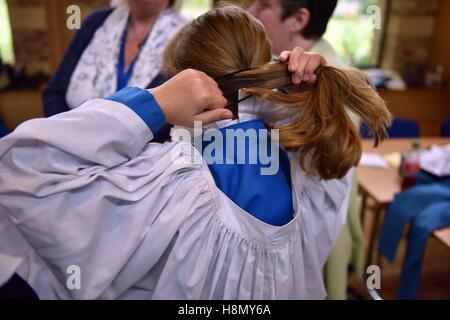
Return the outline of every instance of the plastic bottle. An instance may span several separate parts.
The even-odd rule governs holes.
[[[416,185],[416,176],[420,170],[420,142],[416,140],[412,142],[412,150],[403,153],[402,170],[402,177],[403,175],[402,184],[402,190],[407,189]]]

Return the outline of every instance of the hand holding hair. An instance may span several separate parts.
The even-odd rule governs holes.
[[[291,51],[284,51],[280,54],[279,59],[280,63],[288,62],[288,69],[292,74],[292,83],[295,85],[299,85],[303,82],[309,85],[313,85],[317,80],[316,70],[322,65],[326,65],[326,59],[318,53],[312,52],[307,52],[300,47],[296,47]]]
[[[166,121],[171,124],[189,127],[193,127],[194,121],[201,121],[205,124],[225,119],[232,118],[232,112],[224,108],[227,102],[215,81],[203,72],[191,69],[187,69],[179,73],[162,85],[158,87],[148,90],[153,95],[160,106],[166,118]]]

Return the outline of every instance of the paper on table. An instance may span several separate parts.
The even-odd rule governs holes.
[[[380,168],[388,168],[388,165],[384,158],[380,155],[375,153],[363,153],[360,161],[359,166],[371,167]]]
[[[401,153],[399,152],[395,152],[393,153],[392,153],[384,155],[384,159],[386,160],[388,164],[395,168],[399,168],[401,163]]]
[[[446,146],[434,146],[429,150],[421,153],[420,163],[422,169],[431,173],[437,176],[446,176],[450,175],[450,144]]]

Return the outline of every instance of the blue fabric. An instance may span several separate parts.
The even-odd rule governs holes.
[[[438,183],[449,186],[450,188],[450,176],[448,176],[438,177],[432,174],[422,170],[416,175],[416,180],[417,184],[437,183]]]
[[[398,299],[415,299],[419,288],[421,271],[425,249],[428,238],[433,231],[446,227],[450,225],[450,198],[447,201],[439,202],[435,204],[431,204],[414,218],[414,222],[411,226],[406,255],[403,264],[403,268],[397,295]],[[450,188],[447,188],[447,195],[450,194]]]
[[[389,137],[394,138],[420,137],[420,132],[418,124],[414,121],[406,119],[396,118],[395,118],[393,122],[393,125],[388,129],[388,133]]]
[[[106,98],[106,99],[124,104],[131,108],[147,125],[151,130],[153,134],[157,133],[165,124],[165,117],[160,107],[152,94],[146,90],[135,87],[126,87],[118,92]]]
[[[6,127],[3,123],[2,119],[0,117],[0,138],[2,138],[2,137],[7,135],[8,133],[9,135],[9,132]]]
[[[127,86],[128,82],[132,75],[137,58],[137,57],[132,61],[127,70],[125,70],[125,47],[127,35],[127,33],[126,28],[121,39],[120,48],[118,61],[117,68],[117,85],[116,90],[118,91],[122,89]]]
[[[442,132],[442,136],[446,137],[450,137],[450,118],[446,120],[443,125]]]
[[[290,171],[290,164],[286,152],[278,146],[279,150],[279,171],[274,175],[261,175],[261,168],[271,166],[262,164],[259,157],[256,164],[250,164],[250,139],[246,139],[245,148],[245,153],[237,151],[238,146],[235,138],[234,147],[234,153],[229,152],[232,150],[230,146],[228,151],[226,140],[226,130],[235,130],[242,129],[245,133],[248,130],[255,130],[266,129],[262,121],[258,120],[251,120],[220,129],[223,139],[223,149],[214,150],[221,155],[223,164],[217,163],[208,165],[216,184],[220,190],[232,200],[237,205],[258,219],[268,224],[276,226],[281,226],[289,222],[293,216],[293,210]],[[269,134],[261,137],[256,130],[257,136],[257,147],[266,144],[269,153],[271,141]],[[210,144],[215,140],[203,143],[203,151]],[[208,152],[203,152],[203,155],[206,160],[210,159]],[[227,154],[229,162],[233,162],[235,164],[227,164],[226,158]],[[246,164],[239,164],[238,159],[245,163]],[[211,154],[216,159],[216,153]],[[229,158],[232,153],[234,158]]]
[[[380,235],[379,248],[380,253],[393,263],[402,235],[405,224],[409,221],[411,225],[406,255],[403,264],[403,268],[397,295],[398,299],[414,299],[420,284],[420,277],[422,262],[427,240],[431,232],[450,225],[450,179],[441,179],[437,182],[431,183],[433,180],[431,175],[421,172],[418,177],[418,185],[404,192],[397,194],[394,199],[387,212]]]
[[[393,122],[390,128],[388,128],[388,136],[392,138],[398,138],[419,137],[420,135],[420,130],[418,124],[414,121],[406,119],[398,118],[394,118]],[[364,123],[362,123],[360,127],[360,132],[363,138],[371,138],[367,125]]]
[[[125,28],[121,41],[120,45],[120,49],[118,62],[117,67],[117,86],[116,90],[118,91],[126,87],[133,73],[134,67],[139,56],[140,51],[125,71],[125,47],[127,36],[127,28]],[[146,42],[148,35],[147,35],[141,46]]]

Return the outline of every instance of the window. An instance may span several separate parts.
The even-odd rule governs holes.
[[[339,0],[338,5],[332,18],[329,23],[325,37],[332,45],[336,50],[344,62],[350,65],[358,67],[366,67],[370,66],[376,57],[374,57],[377,46],[375,42],[381,39],[380,33],[382,29],[375,28],[376,24],[373,19],[382,19],[376,15],[381,14],[381,10],[378,6],[379,0]],[[374,8],[379,11],[373,11]],[[374,5],[378,7],[370,7]]]
[[[12,37],[12,35],[9,17],[8,8],[6,0],[0,0],[0,31],[1,29],[0,36],[0,56],[3,62],[4,63],[13,64],[15,59],[14,56]]]
[[[185,14],[190,18],[193,19],[199,16],[207,11],[212,8],[212,0],[184,0],[182,4],[181,11]]]

